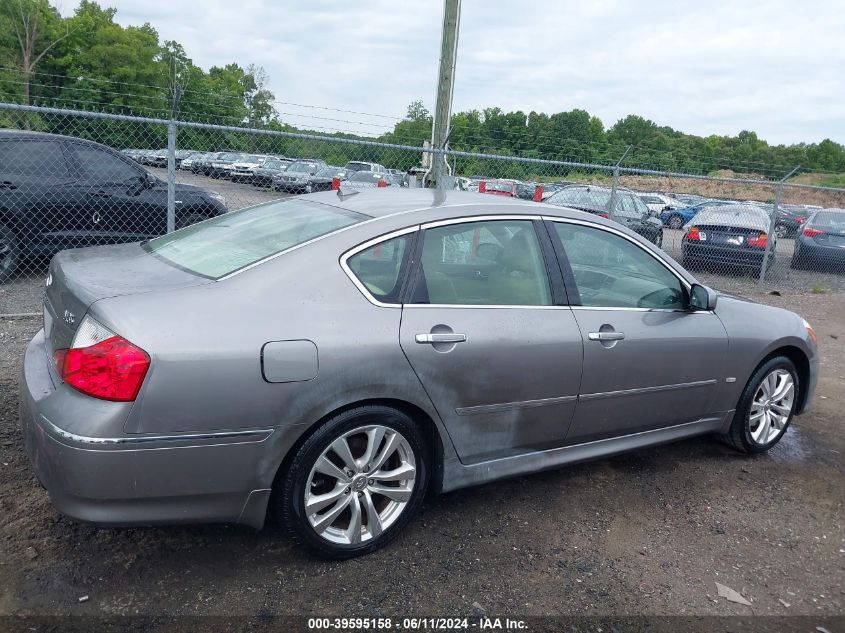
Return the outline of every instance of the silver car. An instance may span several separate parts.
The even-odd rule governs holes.
[[[441,492],[712,432],[746,454],[767,451],[779,441],[793,417],[809,408],[818,370],[815,335],[807,322],[792,312],[714,293],[639,235],[601,217],[561,207],[457,191],[389,188],[309,194],[233,212],[143,243],[64,251],[52,259],[46,284],[43,328],[27,347],[20,384],[20,416],[29,458],[58,511],[77,519],[107,525],[216,521],[263,527],[267,516],[282,520],[302,545],[324,557],[345,558],[373,551],[395,537],[419,509],[426,490]]]

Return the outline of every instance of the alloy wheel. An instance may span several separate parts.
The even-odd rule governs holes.
[[[305,487],[304,506],[308,522],[316,534],[332,543],[353,545],[377,538],[394,523],[405,510],[413,494],[417,471],[414,453],[408,440],[396,430],[383,425],[366,425],[345,433],[331,443],[321,454],[312,467]]]
[[[765,445],[770,443],[782,433],[792,413],[795,401],[795,384],[793,376],[789,371],[782,369],[775,369],[763,379],[756,392],[751,404],[748,417],[750,437],[757,445]]]

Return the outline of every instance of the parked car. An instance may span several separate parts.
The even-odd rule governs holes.
[[[268,187],[273,185],[274,178],[282,174],[294,161],[293,159],[284,158],[270,157],[259,167],[255,170],[252,180],[253,185],[261,187]]]
[[[820,211],[815,211],[805,222],[800,233],[796,239],[791,265],[792,269],[810,269],[838,267],[840,272],[845,272],[845,209],[825,209]]]
[[[178,168],[185,171],[193,171],[193,167],[195,162],[202,159],[205,154],[202,152],[193,151],[184,156],[179,163]]]
[[[233,164],[239,161],[243,155],[237,152],[218,152],[211,160],[207,169],[207,175],[214,179],[225,178],[229,177]]]
[[[284,172],[274,177],[273,181],[273,185],[277,190],[294,193],[304,193],[312,176],[316,174],[319,170],[326,166],[325,161],[314,159],[299,160],[290,164]]]
[[[49,256],[63,249],[89,245],[137,241],[165,233],[167,226],[167,188],[165,183],[116,150],[90,141],[71,137],[12,130],[0,130],[0,281],[9,280],[24,259],[34,256]],[[178,204],[176,226],[186,226],[203,219],[225,213],[227,209],[221,195],[195,186],[176,184]]]
[[[705,201],[709,199],[705,197],[697,194],[674,193],[673,197],[681,203],[688,206],[693,206]]]
[[[350,161],[345,165],[344,169],[348,172],[362,171],[378,173],[388,173],[388,170],[383,165],[376,163],[361,161]]]
[[[782,204],[778,206],[778,211],[775,232],[779,238],[794,238],[800,233],[802,228],[808,217],[812,214],[813,210],[801,205],[794,205]]]
[[[391,186],[393,182],[389,174],[364,171],[354,171],[348,173],[345,183],[350,189],[360,189]]]
[[[660,213],[660,218],[663,224],[673,229],[680,229],[694,218],[698,212],[706,208],[736,204],[740,204],[738,202],[723,200],[709,199],[711,200],[704,200],[692,206],[685,206],[669,209]]]
[[[623,189],[617,189],[612,219],[641,235],[656,245],[661,246],[663,242],[663,224],[633,192]],[[612,190],[608,188],[589,185],[572,185],[559,190],[545,200],[549,204],[577,209],[606,218],[610,217]]]
[[[713,292],[641,236],[599,217],[559,207],[453,191],[392,188],[342,196],[330,191],[278,200],[207,221],[146,243],[68,251],[51,260],[44,300],[44,326],[27,345],[19,387],[21,434],[34,470],[59,512],[87,522],[119,525],[233,521],[260,529],[268,515],[282,521],[304,547],[321,556],[339,559],[368,553],[395,539],[420,508],[427,492],[443,492],[699,435],[716,434],[743,453],[763,453],[779,443],[794,417],[810,408],[819,370],[815,332],[794,312]]]
[[[516,184],[515,191],[516,197],[527,200],[533,200],[538,183],[530,182],[517,182]]]
[[[516,181],[505,179],[495,179],[487,181],[479,181],[478,192],[494,195],[508,197],[517,197],[517,185]]]
[[[707,207],[699,212],[689,224],[685,226],[685,233],[682,239],[682,258],[684,266],[690,269],[699,268],[705,265],[715,265],[725,268],[749,268],[753,270],[760,270],[770,239],[772,243],[769,252],[769,266],[774,262],[776,247],[776,236],[769,236],[770,217],[765,210],[753,205],[738,204]]]
[[[193,173],[208,176],[211,172],[212,167],[211,166],[213,161],[223,153],[221,152],[206,152],[196,159],[194,161],[191,166],[191,170]]]
[[[348,176],[348,172],[343,168],[335,166],[327,166],[323,167],[312,176],[308,181],[306,185],[306,192],[326,191],[331,189],[334,178],[338,178],[342,182],[346,180]]]
[[[268,157],[266,155],[248,154],[243,154],[231,166],[228,177],[234,182],[242,182],[251,183],[255,174],[255,170],[262,166]]]
[[[687,205],[674,198],[658,193],[639,193],[638,196],[649,209],[659,215],[660,214],[671,209],[686,207]]]

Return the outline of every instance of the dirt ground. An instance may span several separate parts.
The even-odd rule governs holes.
[[[34,319],[0,320],[0,614],[41,615],[91,614],[204,615],[446,615],[490,613],[521,615],[715,614],[845,616],[845,440],[842,411],[845,407],[845,294],[785,294],[755,298],[798,311],[816,327],[822,358],[821,378],[812,412],[797,419],[781,443],[767,455],[746,458],[710,438],[700,438],[430,498],[421,514],[392,545],[364,558],[341,563],[319,562],[302,553],[280,530],[218,525],[106,530],[79,524],[57,514],[33,476],[24,453],[17,420],[17,379],[22,351],[41,323]],[[717,582],[736,590],[751,602],[750,607],[717,597]]]

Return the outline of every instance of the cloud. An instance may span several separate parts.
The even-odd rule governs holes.
[[[698,134],[735,134],[749,128],[772,143],[816,142],[828,137],[845,143],[845,37],[845,14],[836,0],[797,3],[791,0],[772,0],[764,4],[726,1],[655,0],[647,3],[609,0],[543,2],[539,0],[463,0],[454,103],[455,111],[496,106],[509,110],[556,112],[580,107],[601,118],[607,126],[632,112],[686,132]],[[442,3],[375,0],[359,3],[242,1],[205,0],[202,4],[154,0],[112,0],[121,24],[151,23],[164,39],[177,39],[196,63],[205,68],[234,61],[242,65],[256,63],[266,67],[284,119],[296,124],[376,134],[392,126],[392,119],[295,107],[293,103],[402,117],[409,102],[420,99],[433,106],[438,66]]]

